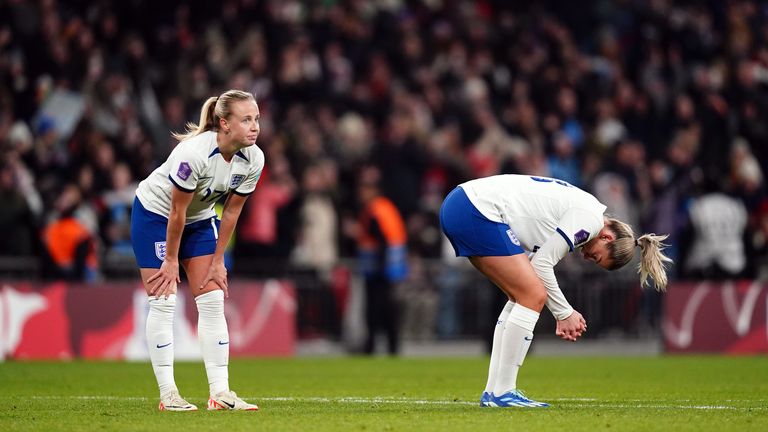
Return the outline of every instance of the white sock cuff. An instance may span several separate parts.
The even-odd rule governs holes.
[[[217,289],[218,290],[211,291],[207,293],[195,297],[195,300],[198,305],[203,304],[209,304],[223,302],[224,296],[223,290]]]
[[[162,296],[159,299],[154,296],[148,296],[148,302],[151,308],[164,308],[171,307],[171,308],[175,307],[176,301],[176,294],[170,294],[167,299]]]
[[[508,301],[503,308],[499,315],[497,319],[497,325],[502,325],[505,323],[509,316],[515,305],[515,303],[511,301]]]
[[[515,305],[516,305],[516,303],[510,300],[508,300],[503,309],[503,312],[508,313],[510,313]]]
[[[533,333],[533,331],[538,320],[540,314],[535,311],[518,304],[517,303],[510,313],[507,321],[517,325]]]

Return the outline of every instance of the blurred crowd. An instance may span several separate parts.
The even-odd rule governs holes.
[[[203,100],[233,87],[254,93],[262,111],[260,146],[266,154],[266,169],[237,229],[234,257],[328,272],[355,250],[353,222],[359,209],[355,189],[362,167],[380,170],[380,190],[397,206],[406,224],[412,281],[424,278],[419,259],[442,257],[444,246],[436,216],[443,197],[461,181],[503,172],[558,177],[593,193],[616,215],[642,232],[668,233],[677,278],[768,277],[768,203],[764,177],[768,162],[768,2],[738,1],[599,0],[586,2],[479,0],[364,1],[228,0],[213,2],[8,0],[0,4],[0,205],[0,256],[43,256],[49,273],[96,280],[106,260],[130,256],[129,219],[135,186],[169,155],[175,144],[170,132],[183,131],[187,121],[197,121]]]

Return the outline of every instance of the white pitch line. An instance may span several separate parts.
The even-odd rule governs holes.
[[[635,404],[620,403],[612,404],[592,398],[541,398],[550,402],[582,402],[577,404],[571,403],[565,404],[562,408],[593,408],[616,409],[660,409],[683,410],[733,410],[737,411],[750,410],[768,410],[768,407],[742,407],[723,405],[696,405],[684,404],[690,399],[672,400],[632,400]],[[479,403],[472,401],[428,400],[408,398],[360,397],[339,397],[335,398],[323,397],[270,397],[244,396],[245,399],[251,399],[261,401],[286,402],[335,403],[350,404],[397,404],[406,403],[420,405],[476,405]],[[59,395],[47,395],[43,396],[32,396],[32,399],[57,399],[90,400],[139,401],[146,401],[153,398],[133,396]],[[741,402],[760,402],[765,400],[741,400]],[[738,400],[729,400],[730,403]]]

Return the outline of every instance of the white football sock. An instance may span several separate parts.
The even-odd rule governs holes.
[[[505,324],[501,344],[501,350],[494,394],[500,396],[517,388],[516,381],[519,369],[522,365],[533,338],[533,331],[539,316],[538,312],[517,304],[510,313]]]
[[[158,299],[153,296],[149,297],[149,311],[146,323],[146,337],[152,365],[158,384],[161,397],[169,392],[177,389],[174,379],[174,357],[173,334],[173,324],[176,301],[176,295],[171,293],[166,300],[163,296]]]
[[[211,397],[222,391],[229,391],[228,376],[229,341],[228,329],[224,313],[224,294],[222,290],[215,290],[199,296],[195,298],[199,315],[198,320],[198,334],[208,379]]]
[[[507,319],[515,304],[514,302],[508,301],[503,308],[497,320],[494,331],[493,338],[490,362],[489,366],[487,383],[484,392],[487,393],[493,392],[495,386],[501,352],[502,337],[505,324]]]

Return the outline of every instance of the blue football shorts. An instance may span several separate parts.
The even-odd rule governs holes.
[[[462,187],[457,187],[444,199],[440,212],[441,227],[451,243],[457,256],[508,256],[520,254],[525,252],[510,227],[506,224],[492,221],[485,217],[471,202]]]
[[[160,268],[166,253],[166,239],[168,219],[162,216],[147,210],[136,197],[133,204],[131,220],[131,240],[136,260],[140,268]],[[215,251],[220,222],[216,216],[185,225],[180,242],[179,255],[180,260],[199,256],[212,255]]]

